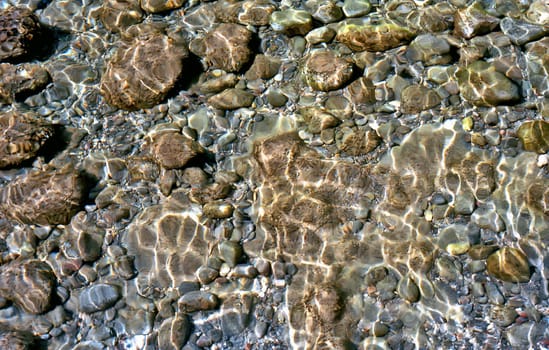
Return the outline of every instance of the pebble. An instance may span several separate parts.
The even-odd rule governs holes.
[[[321,43],[328,43],[332,41],[336,34],[335,30],[327,26],[321,26],[323,27],[316,28],[312,30],[305,36],[305,40],[311,45],[315,45]]]
[[[313,52],[306,60],[302,73],[308,85],[315,90],[320,91],[327,91],[336,90],[342,87],[345,83],[349,81],[353,73],[353,66],[351,60],[339,56],[332,51],[319,50]]]
[[[543,154],[549,151],[549,122],[544,120],[537,120],[535,121],[527,121],[521,124],[517,131],[517,135],[526,151],[530,151],[535,152],[539,154]]]
[[[338,29],[336,39],[350,48],[355,51],[368,51],[379,52],[388,50],[399,46],[405,44],[414,38],[414,34],[408,29],[395,23],[385,22],[381,22],[378,24],[357,24],[349,22],[341,24]]]
[[[310,9],[311,14],[314,19],[324,24],[330,23],[338,21],[343,18],[343,13],[341,7],[338,6],[334,0],[327,0],[329,1],[321,0],[308,0],[305,2],[305,6]]]
[[[176,169],[185,167],[190,161],[197,158],[205,153],[205,151],[199,143],[185,136],[178,132],[167,131],[151,135],[149,140],[152,144],[151,152],[156,161],[165,169]]]
[[[105,0],[100,10],[100,18],[104,26],[111,31],[116,32],[122,32],[132,25],[141,22],[143,15],[139,2],[135,1],[119,0]]]
[[[306,35],[313,27],[312,18],[311,14],[309,12],[302,10],[288,9],[281,11],[276,11],[271,14],[270,20],[270,24],[273,30],[291,36],[301,35],[302,36]]]
[[[481,228],[488,229],[495,232],[502,232],[505,228],[505,223],[499,215],[495,210],[495,208],[487,207],[479,207],[472,213],[471,217],[471,221],[477,225]]]
[[[140,5],[143,10],[149,13],[156,13],[168,11],[181,7],[185,1],[183,0],[140,0]]]
[[[401,298],[406,300],[411,303],[414,303],[418,301],[420,297],[420,292],[418,287],[416,283],[412,280],[410,276],[406,275],[399,282],[397,288],[397,293]]]
[[[121,297],[120,291],[118,287],[113,285],[102,283],[98,283],[82,290],[78,298],[80,311],[86,313],[91,313],[104,310],[114,305]]]
[[[346,17],[361,17],[368,14],[371,10],[371,6],[370,1],[366,0],[345,0],[342,7],[342,10]]]
[[[228,337],[234,336],[243,332],[249,324],[254,304],[252,295],[248,293],[231,294],[224,300],[221,306],[221,329],[223,333],[223,336]]]
[[[243,252],[242,247],[239,243],[231,241],[223,241],[218,245],[219,257],[229,265],[229,267],[234,268],[240,260],[242,256]]]
[[[257,54],[254,59],[252,64],[245,74],[246,79],[250,80],[261,79],[269,79],[275,76],[278,72],[281,66],[281,62],[278,58],[261,54]]]
[[[406,87],[402,90],[401,99],[401,112],[406,113],[416,114],[420,112],[434,107],[440,104],[441,100],[440,96],[433,90],[423,86],[419,85],[411,85]]]
[[[450,46],[447,40],[440,36],[436,36],[432,34],[421,34],[416,37],[409,45],[406,51],[406,57],[413,61],[422,61],[426,66],[441,65],[450,63],[453,60],[450,54]]]
[[[488,33],[494,29],[499,23],[499,19],[487,13],[479,2],[476,2],[468,7],[457,11],[454,17],[454,34],[462,37],[466,39],[470,39],[475,36]]]
[[[502,31],[514,44],[519,45],[523,45],[527,43],[538,39],[546,35],[549,31],[546,27],[535,24],[530,23],[522,20],[505,17],[500,22],[500,27]]]
[[[177,316],[166,319],[163,321],[159,328],[157,341],[158,349],[175,350],[182,349],[185,344],[186,344],[192,329],[192,325],[188,318],[185,314],[178,314]]]
[[[219,219],[230,218],[233,214],[234,208],[231,204],[220,202],[215,202],[211,203],[204,204],[203,211],[204,215],[211,218]]]
[[[188,313],[199,311],[209,310],[217,308],[219,302],[218,297],[214,294],[208,292],[198,291],[191,291],[186,293],[178,299],[178,308],[179,312]]]
[[[528,282],[530,279],[530,267],[526,255],[518,249],[510,247],[503,247],[490,255],[487,259],[487,270],[491,275],[500,280],[507,282]]]
[[[491,282],[486,282],[485,285],[486,296],[487,296],[490,303],[496,305],[503,305],[505,301],[505,299],[503,295],[500,291],[496,284]]]
[[[250,107],[255,99],[254,95],[248,91],[236,88],[231,89],[227,89],[220,93],[209,98],[208,102],[212,107],[217,108],[223,110],[232,110],[244,107]]]

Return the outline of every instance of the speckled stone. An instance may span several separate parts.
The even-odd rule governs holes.
[[[245,90],[240,89],[237,88],[227,89],[220,93],[210,97],[207,102],[213,107],[223,110],[230,110],[237,109],[243,107],[247,107],[251,106],[255,98],[255,97],[252,93]]]
[[[308,85],[315,90],[324,91],[336,90],[340,88],[352,77],[353,71],[353,66],[351,60],[337,56],[333,51],[326,51],[322,50],[313,52],[307,59],[302,72],[304,78]]]
[[[368,51],[381,52],[405,44],[416,36],[407,28],[391,22],[382,22],[378,24],[357,24],[350,22],[341,24],[337,31],[336,40],[346,45],[353,50],[358,51]]]
[[[67,224],[75,213],[79,210],[86,196],[86,183],[83,177],[72,165],[69,164],[60,169],[49,169],[34,171],[26,175],[17,178],[0,190],[0,210],[9,218],[22,223],[29,224],[44,225]]]
[[[50,310],[53,306],[56,282],[56,277],[49,264],[45,262],[37,260],[17,260],[1,267],[0,273],[0,297],[10,300],[21,309],[26,312],[32,314],[40,314]]]
[[[365,77],[361,77],[349,84],[346,89],[351,101],[356,105],[374,103],[375,101],[375,88],[371,80]]]
[[[141,8],[145,11],[149,13],[155,13],[167,11],[171,10],[176,9],[182,6],[185,0],[140,0]]]
[[[440,96],[433,90],[423,86],[419,85],[411,85],[406,87],[402,90],[401,97],[401,109],[403,113],[418,113],[424,110],[430,109],[440,104],[441,100]]]
[[[549,122],[544,120],[537,120],[535,121],[528,121],[521,124],[517,131],[517,135],[522,143],[525,150],[535,152],[539,154],[543,154],[549,151]]]
[[[454,17],[454,34],[470,40],[474,36],[488,33],[494,29],[499,23],[499,19],[487,13],[479,2],[476,2],[465,9],[461,9],[457,11]]]
[[[158,32],[154,32],[142,38],[137,38],[129,43],[122,43],[114,55],[108,62],[106,70],[101,80],[101,92],[110,105],[127,110],[134,110],[152,107],[162,101],[180,78],[183,70],[183,60],[187,55],[186,49],[181,45],[177,44],[167,36]]]
[[[239,72],[248,62],[252,57],[252,52],[249,46],[250,41],[252,37],[252,33],[242,25],[229,23],[223,23],[207,33],[204,37],[195,39],[190,44],[189,49],[195,54],[205,59],[208,66],[225,70],[227,72]]]
[[[4,63],[0,65],[0,104],[4,103],[8,104],[13,102],[22,95],[26,96],[37,92],[45,87],[50,80],[50,77],[48,71],[38,64],[25,64],[15,65]]]
[[[35,48],[41,35],[41,27],[37,17],[30,10],[13,6],[5,10],[0,11],[0,61],[20,59],[26,56],[30,56]]]
[[[488,257],[487,262],[487,269],[490,274],[496,278],[508,282],[528,282],[530,279],[530,267],[526,255],[521,251],[515,248],[509,247],[503,247]]]
[[[271,14],[270,20],[270,24],[273,30],[277,32],[280,32],[289,36],[304,35],[308,33],[313,28],[312,17],[309,12],[302,10],[287,9],[282,11],[276,11]]]
[[[189,161],[196,158],[205,153],[205,150],[201,147],[199,143],[185,136],[178,132],[166,131],[151,136],[151,141],[152,145],[151,150],[153,156],[162,167],[166,169],[175,169],[185,167]]]
[[[105,0],[100,11],[100,18],[105,27],[111,31],[116,32],[120,32],[125,30],[132,25],[138,23],[142,20],[143,14],[138,0]]]
[[[4,168],[18,166],[23,161],[34,158],[42,147],[54,134],[54,129],[52,125],[41,122],[33,114],[19,114],[12,111],[0,116],[0,168]]]

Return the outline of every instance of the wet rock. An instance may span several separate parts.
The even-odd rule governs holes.
[[[517,135],[522,143],[525,150],[535,152],[539,154],[543,154],[549,151],[549,122],[544,120],[536,120],[534,121],[528,121],[521,124],[517,131]]]
[[[204,205],[203,210],[204,215],[211,218],[220,219],[228,218],[232,216],[234,209],[234,207],[228,203],[218,202],[211,202],[213,203],[208,203]]]
[[[511,347],[516,348],[520,348],[529,347],[532,342],[531,339],[536,339],[540,337],[542,330],[538,328],[537,323],[529,321],[525,323],[512,325],[507,329],[505,333],[505,337],[508,341]]]
[[[546,54],[549,49],[549,37],[547,37],[532,43],[526,44],[527,51],[526,52],[528,75],[534,91],[538,96],[546,96],[549,92],[549,63],[546,58]]]
[[[271,14],[270,20],[270,24],[273,30],[288,35],[286,36],[305,35],[313,28],[312,18],[309,12],[302,10],[287,9],[282,11],[276,11]]]
[[[339,317],[344,307],[341,299],[340,293],[335,286],[324,284],[326,285],[321,285],[315,288],[314,299],[317,309],[318,316],[322,322],[328,323],[333,322]]]
[[[479,227],[484,229],[488,229],[495,232],[502,232],[505,228],[505,224],[502,219],[499,215],[495,210],[495,208],[487,206],[488,207],[479,207],[472,213],[471,218],[471,222],[475,223]]]
[[[238,242],[228,241],[224,241],[219,244],[218,249],[219,253],[219,257],[229,265],[229,267],[235,267],[240,260],[242,256],[243,252],[242,246]]]
[[[508,282],[528,282],[530,279],[530,267],[526,255],[521,251],[515,248],[509,247],[504,247],[489,256],[487,260],[487,269],[490,274],[496,278]]]
[[[526,22],[526,21],[515,19],[508,17],[506,17],[500,21],[500,27],[502,31],[514,44],[518,45],[522,45],[524,44],[540,38],[547,34],[549,31],[546,27]]]
[[[238,76],[232,73],[227,74],[215,75],[209,77],[204,81],[199,84],[199,88],[200,92],[204,94],[217,93],[221,92],[226,89],[235,87],[238,82]],[[195,118],[198,118],[198,116],[202,116],[204,114],[198,113],[194,114]],[[195,129],[198,129],[191,124],[189,125]],[[194,118],[190,118],[189,117],[190,121]]]
[[[454,17],[454,34],[470,40],[474,36],[491,32],[499,23],[499,19],[487,13],[479,2],[476,2],[465,9],[461,9],[457,11]]]
[[[365,15],[369,13],[371,8],[371,3],[367,0],[345,0],[343,4],[342,10],[346,17],[360,17]]]
[[[464,69],[458,70],[457,75],[461,96],[470,102],[478,106],[494,106],[504,104],[513,104],[520,100],[519,89],[512,81],[496,70],[490,63],[482,61],[476,61],[469,65]]]
[[[250,321],[251,312],[254,306],[253,303],[253,297],[249,292],[244,294],[237,294],[229,295],[223,302],[221,306],[221,328],[223,332],[223,336],[229,337],[241,334],[246,328]]]
[[[239,72],[248,62],[252,57],[252,50],[248,47],[253,34],[242,25],[222,23],[213,30],[209,32],[202,38],[198,38],[190,42],[190,50],[195,54],[205,59],[208,66],[221,69],[227,72]]]
[[[185,294],[179,298],[178,302],[178,306],[179,312],[190,313],[198,311],[211,310],[217,308],[219,301],[216,295],[214,294],[202,291],[192,291]]]
[[[158,332],[159,334],[157,340],[159,349],[174,350],[179,350],[186,344],[191,331],[192,325],[186,314],[178,314],[177,316],[169,318],[163,321],[159,328]]]
[[[0,210],[9,218],[22,223],[29,224],[44,225],[67,224],[81,206],[86,197],[86,184],[83,176],[70,164],[69,164],[60,169],[54,169],[38,170],[17,178],[0,190]]]
[[[316,28],[310,31],[305,37],[308,44],[313,45],[321,43],[327,43],[331,41],[336,35],[336,31],[328,26],[324,26],[322,27]]]
[[[417,32],[424,33],[433,33],[442,32],[448,29],[454,20],[454,16],[455,8],[444,1],[431,6],[419,7],[409,12],[405,19],[405,23],[411,29]],[[400,20],[400,15],[398,10],[396,10],[396,20]],[[407,4],[401,7],[406,9]]]
[[[183,59],[188,56],[186,49],[167,36],[154,31],[147,36],[139,37],[129,43],[123,43],[108,62],[106,70],[101,79],[101,92],[110,105],[127,110],[134,110],[153,107],[164,99],[179,79],[183,70]]]
[[[312,133],[319,133],[325,129],[334,127],[340,124],[340,120],[331,114],[327,112],[321,108],[315,107],[305,107],[298,110],[299,114],[307,124],[308,131]]]
[[[56,277],[49,264],[45,262],[37,260],[17,260],[1,267],[0,273],[0,297],[4,298],[11,301],[18,307],[24,311],[31,314],[40,314],[52,309],[55,293]]]
[[[176,9],[182,6],[185,1],[183,0],[140,0],[141,8],[145,11],[149,13],[157,13],[171,10]]]
[[[452,58],[450,54],[450,46],[444,38],[432,35],[433,34],[423,34],[416,37],[410,44],[406,52],[406,56],[413,61],[423,61],[427,66],[443,64],[447,64],[451,62]]]
[[[100,11],[100,18],[105,27],[111,31],[116,32],[122,32],[132,25],[141,22],[143,15],[139,4],[139,0],[105,0]]]
[[[339,21],[343,17],[343,13],[340,7],[336,5],[336,1],[330,0],[331,1],[317,0],[309,0],[305,2],[305,6],[310,9],[311,14],[313,18],[325,24],[334,22]]]
[[[149,136],[152,144],[151,151],[153,156],[162,167],[166,169],[176,169],[185,167],[190,161],[204,154],[205,150],[201,147],[199,143],[185,136],[178,132],[169,131],[161,132]]]
[[[340,42],[346,45],[353,50],[358,51],[371,51],[378,52],[387,50],[408,43],[415,35],[407,28],[391,22],[382,22],[378,24],[357,24],[348,22],[341,25],[338,29],[336,39]]]
[[[440,104],[441,100],[440,96],[433,90],[423,86],[419,85],[411,85],[404,88],[401,93],[401,111],[404,113],[418,113],[424,110],[430,109]]]
[[[281,107],[285,105],[287,103],[288,99],[280,90],[276,89],[269,89],[266,96],[268,103],[274,107]]]
[[[206,266],[201,266],[197,271],[196,273],[197,277],[201,284],[205,285],[210,283],[216,279],[219,275],[219,271],[213,268]]]
[[[246,0],[242,4],[241,10],[238,15],[238,22],[243,25],[264,26],[269,24],[270,16],[274,12],[276,8],[273,4],[266,0]]]
[[[20,165],[23,161],[34,158],[47,141],[53,136],[54,132],[53,126],[42,122],[30,114],[20,114],[13,112],[9,112],[0,116],[0,168],[14,167]]]
[[[543,0],[534,0],[530,5],[526,13],[526,18],[533,23],[541,25],[545,25],[549,24],[548,7],[547,3]]]
[[[415,282],[411,278],[410,276],[404,276],[399,282],[397,288],[397,292],[400,297],[412,303],[419,301],[420,294],[419,289]]]
[[[0,11],[0,61],[13,60],[20,59],[31,55],[38,44],[42,30],[37,17],[29,9],[12,6],[7,9]]]
[[[28,64],[14,65],[5,63],[0,65],[0,103],[4,103],[8,104],[13,102],[18,98],[32,94],[44,88],[48,83],[50,79],[49,73],[42,66],[34,64]]]
[[[261,54],[256,55],[252,64],[248,70],[245,75],[246,79],[251,80],[260,79],[269,79],[278,73],[281,63],[280,59],[274,57],[268,56]]]
[[[349,84],[346,89],[351,101],[355,104],[367,104],[375,102],[375,88],[371,80],[364,77],[361,77]]]
[[[208,99],[208,102],[212,107],[224,110],[232,110],[244,107],[248,107],[251,106],[255,98],[254,94],[245,90],[240,89],[236,88],[227,89],[220,93],[213,96]]]
[[[115,304],[121,296],[120,292],[118,287],[110,284],[98,283],[87,288],[82,291],[79,296],[79,311],[86,313],[91,313],[104,310]]]
[[[494,305],[490,307],[490,311],[489,316],[494,323],[500,327],[506,327],[510,325],[514,322],[518,315],[514,308],[504,306]]]
[[[307,84],[315,90],[326,91],[336,90],[342,87],[352,76],[353,70],[353,66],[350,60],[338,56],[332,51],[322,51],[314,51],[306,60],[302,73]]]
[[[341,138],[337,140],[337,145],[340,150],[352,156],[357,156],[364,155],[372,151],[381,143],[381,139],[375,131],[362,128],[353,129],[349,128],[344,128],[341,133]]]
[[[14,330],[9,329],[7,326],[3,325],[0,328],[0,348],[6,350],[31,350],[39,348],[39,345],[37,340],[32,333],[24,331]]]

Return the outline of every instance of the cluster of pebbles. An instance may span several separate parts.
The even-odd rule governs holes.
[[[547,349],[549,345],[549,59],[549,5],[546,0],[518,1],[309,0],[305,1],[223,0],[209,2],[174,0],[5,0],[0,3],[0,348],[5,349],[450,349]]]

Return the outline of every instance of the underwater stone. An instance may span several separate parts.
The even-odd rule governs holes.
[[[308,12],[303,10],[299,10],[287,9],[289,10],[276,11],[271,14],[270,23],[273,30],[288,35],[288,36],[303,35],[307,34],[313,27],[311,14]]]
[[[28,64],[14,65],[6,63],[0,65],[0,104],[4,103],[8,104],[14,102],[18,98],[23,95],[27,96],[36,92],[44,88],[50,80],[50,77],[48,71],[38,64]]]
[[[415,35],[407,28],[391,22],[382,22],[378,24],[357,24],[350,22],[341,24],[337,31],[336,40],[346,45],[353,50],[358,51],[368,51],[381,52],[408,43]]]
[[[303,75],[308,85],[315,90],[326,91],[336,90],[342,87],[351,77],[353,73],[353,66],[351,60],[339,57],[332,51],[322,51],[314,51],[308,58],[303,69]]]
[[[113,285],[100,283],[101,284],[95,284],[83,290],[79,297],[79,308],[81,312],[91,313],[107,309],[116,303],[116,302],[121,296],[118,287]]]
[[[433,90],[423,86],[419,85],[411,85],[406,87],[402,90],[401,97],[401,109],[403,113],[410,113],[414,114],[435,107],[440,104],[441,100],[440,96]]]
[[[517,131],[517,135],[522,143],[525,150],[535,152],[539,154],[543,154],[549,151],[549,122],[544,120],[536,120],[534,121],[528,121],[521,124]]]
[[[494,29],[499,23],[499,18],[490,15],[484,10],[479,2],[476,2],[468,7],[457,11],[454,17],[454,34],[470,40],[474,36],[488,33]]]
[[[510,247],[503,247],[488,257],[486,262],[487,264],[487,269],[490,274],[500,280],[507,282],[528,282],[530,279],[530,269],[526,255],[518,249]]]
[[[29,56],[40,39],[41,33],[41,27],[37,17],[29,10],[25,8],[11,7],[5,10],[0,10],[0,61],[20,59],[25,56]]]

